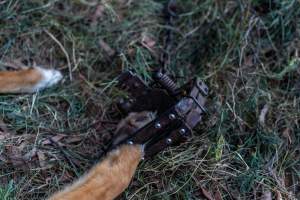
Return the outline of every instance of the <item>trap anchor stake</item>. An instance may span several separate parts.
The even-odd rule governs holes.
[[[132,112],[150,111],[157,113],[157,117],[143,127],[139,129],[132,135],[115,145],[116,146],[124,143],[135,144],[145,144],[145,157],[148,158],[160,152],[169,146],[175,146],[185,141],[192,136],[192,129],[201,121],[206,111],[205,107],[206,99],[208,92],[208,88],[202,81],[197,78],[191,80],[179,88],[171,78],[160,71],[153,73],[153,82],[148,85],[135,74],[130,71],[126,71],[121,74],[118,79],[118,87],[128,93],[128,99],[123,99],[118,104],[119,109],[125,114]]]

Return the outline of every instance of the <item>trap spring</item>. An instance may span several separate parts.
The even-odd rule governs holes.
[[[134,134],[119,142],[116,146],[124,143],[133,144],[145,144],[145,158],[150,157],[170,146],[177,145],[185,141],[192,136],[192,129],[202,120],[203,116],[206,112],[205,106],[206,98],[208,94],[208,88],[202,81],[197,78],[191,80],[187,83],[180,87],[175,84],[172,79],[161,71],[153,72],[153,82],[148,85],[132,72],[126,71],[121,74],[118,79],[118,87],[128,93],[128,98],[120,100],[117,105],[121,111],[126,114],[132,112],[151,111],[157,113],[157,117],[143,127],[137,130]]]

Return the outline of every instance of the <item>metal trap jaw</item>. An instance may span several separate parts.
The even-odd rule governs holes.
[[[145,144],[145,158],[150,157],[160,152],[170,146],[175,146],[192,137],[192,130],[202,119],[206,112],[205,105],[208,92],[208,88],[200,79],[196,78],[192,79],[188,82],[180,87],[178,87],[172,79],[167,75],[160,71],[154,72],[152,76],[153,81],[149,84],[147,84],[137,75],[130,71],[124,71],[119,77],[117,87],[122,90],[128,93],[128,98],[122,99],[118,102],[118,107],[123,113],[127,114],[133,112],[151,111],[156,113],[156,118],[141,128],[137,130],[131,135],[116,145],[127,143],[132,144]]]

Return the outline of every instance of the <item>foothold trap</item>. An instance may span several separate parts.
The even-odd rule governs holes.
[[[135,74],[129,71],[126,71],[121,74],[118,79],[118,87],[128,93],[128,98],[122,99],[118,102],[119,109],[126,114],[133,112],[151,111],[156,113],[156,118],[141,128],[137,130],[130,136],[114,145],[114,147],[124,143],[135,144],[145,144],[145,158],[150,157],[160,152],[169,146],[175,146],[185,141],[192,136],[192,129],[202,120],[203,116],[206,112],[205,106],[206,98],[208,94],[208,88],[202,81],[197,78],[191,80],[187,83],[178,88],[170,77],[160,71],[154,72],[152,78],[153,78],[153,82],[147,85],[144,81]]]

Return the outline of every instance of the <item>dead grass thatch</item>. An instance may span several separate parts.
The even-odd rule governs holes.
[[[10,0],[0,0],[0,68],[13,67],[17,63],[29,66],[35,64],[57,68],[64,72],[65,78],[59,86],[37,94],[20,96],[0,95],[0,152],[0,199],[40,199],[45,197],[81,175],[97,161],[103,149],[108,143],[120,117],[112,103],[120,93],[114,87],[115,77],[121,70],[131,68],[145,78],[149,77],[149,70],[160,64],[160,56],[163,51],[166,32],[171,29],[173,33],[172,45],[168,53],[171,59],[166,69],[174,75],[187,77],[200,76],[210,87],[209,114],[204,123],[195,131],[193,139],[182,146],[165,151],[152,160],[141,164],[132,184],[120,199],[300,199],[300,189],[300,80],[299,59],[300,37],[300,3],[296,0],[231,0],[227,1],[213,0],[178,0],[178,10],[180,14],[173,27],[167,26],[161,14],[165,0],[115,0],[97,1],[75,0],[32,0],[28,1]]]

